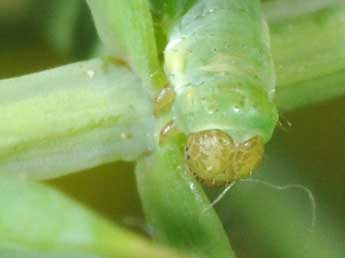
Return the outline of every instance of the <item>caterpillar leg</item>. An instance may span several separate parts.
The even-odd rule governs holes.
[[[161,145],[165,143],[170,139],[176,136],[181,133],[176,126],[173,121],[171,121],[165,125],[161,131],[160,134],[159,142],[160,144]]]
[[[157,117],[159,117],[170,110],[175,100],[176,96],[176,94],[173,88],[171,87],[167,87],[163,89],[159,92],[159,93],[154,100],[154,115]]]
[[[264,143],[262,137],[256,136],[240,144],[236,144],[228,134],[220,130],[208,130],[189,135],[185,151],[185,156],[187,165],[190,172],[206,185],[211,186],[216,186],[227,185],[237,180],[250,176],[253,170],[258,167],[263,157],[264,151]]]

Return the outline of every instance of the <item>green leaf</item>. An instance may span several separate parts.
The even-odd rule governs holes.
[[[114,225],[92,213],[85,210],[81,206],[65,197],[61,194],[45,186],[9,177],[0,176],[0,203],[1,207],[0,212],[0,257],[7,258],[62,258],[66,257],[71,258],[161,258],[176,258],[181,257],[165,249],[153,247],[150,243]]]
[[[229,258],[234,257],[228,238],[219,219],[199,184],[186,172],[185,163],[183,152],[178,144],[171,142],[165,144],[150,156],[144,158],[139,161],[136,169],[137,183],[143,206],[148,223],[153,227],[153,234],[156,239],[175,248],[191,253],[203,258]]]
[[[102,0],[88,0],[96,25],[98,31],[101,38],[110,51],[112,55],[124,57],[134,69],[140,78],[144,80],[146,86],[150,89],[160,89],[167,82],[159,60],[157,50],[154,27],[149,7],[149,3],[145,0],[128,0],[124,1]]]
[[[16,174],[34,179],[40,179],[54,177],[118,160],[133,160],[146,151],[151,150],[153,143],[152,133],[155,122],[152,113],[152,106],[151,101],[138,79],[125,66],[113,65],[110,61],[102,60],[92,60],[13,79],[0,80],[0,173]]]

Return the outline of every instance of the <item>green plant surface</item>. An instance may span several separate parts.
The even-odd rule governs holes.
[[[75,258],[80,257],[97,258],[102,257],[123,258],[184,258],[176,253],[157,247],[153,247],[151,243],[136,236],[87,211],[78,204],[70,200],[59,193],[45,186],[21,180],[17,178],[0,176],[0,187],[1,191],[0,200],[1,205],[6,208],[0,210],[0,257],[30,257],[41,258],[71,257]]]
[[[96,0],[88,0],[97,29],[101,39],[112,55],[118,56],[126,59],[137,74],[143,81],[145,86],[149,89],[157,90],[163,87],[166,81],[158,56],[154,28],[148,1],[144,0],[115,1],[109,0],[100,1]]]
[[[150,8],[152,15],[154,23],[155,33],[158,53],[160,58],[163,59],[163,53],[167,43],[168,37],[173,27],[190,8],[195,4],[196,0],[149,0],[150,4]]]
[[[169,114],[159,119],[153,117],[152,96],[167,82],[162,66],[164,36],[170,35],[170,27],[185,19],[198,3],[228,3],[233,2],[219,0],[190,2],[178,1],[174,4],[170,1],[159,2],[139,0],[119,1],[104,1],[88,0],[100,36],[111,54],[124,59],[128,63],[112,58],[102,60],[98,59],[74,64],[36,74],[0,81],[0,170],[2,174],[15,174],[28,179],[44,179],[63,175],[118,160],[138,161],[136,171],[137,183],[148,224],[152,227],[154,240],[202,258],[228,258],[235,257],[222,224],[198,182],[188,174],[183,153],[183,143],[171,141],[158,146],[159,134],[163,126],[173,117]],[[9,208],[0,210],[0,245],[0,254],[11,257],[88,257],[171,257],[178,257],[168,251],[157,248],[93,215],[85,215],[77,204],[66,201],[58,194],[42,186],[1,176],[0,181],[0,191],[6,193],[0,197],[0,203]],[[344,87],[339,86],[344,80],[343,43],[344,33],[343,29],[344,4],[331,8],[319,10],[322,6],[318,0],[313,8],[309,6],[312,13],[291,12],[283,19],[272,18],[270,23],[274,61],[277,68],[277,103],[281,113],[332,98],[344,96]],[[294,231],[282,222],[282,218],[287,217],[298,227],[303,227],[306,216],[299,206],[278,204],[276,210],[271,210],[276,200],[270,199],[274,194],[262,191],[257,193],[256,197],[267,202],[259,206],[255,198],[248,200],[244,193],[234,205],[238,208],[237,214],[258,232],[263,239],[261,243],[266,244],[277,257],[299,257],[301,245],[297,238],[289,242],[284,240],[295,236]],[[336,237],[334,242],[324,240],[321,232],[310,238],[316,247],[308,257],[341,257],[342,251],[337,245],[341,239]],[[253,64],[259,66],[259,76],[271,94],[272,70],[260,67],[260,60],[253,58]],[[259,22],[258,1],[232,1],[239,6],[255,4],[255,11],[248,12]],[[215,19],[215,24],[225,28],[229,17],[222,15]],[[207,50],[198,52],[197,58],[209,65]],[[271,211],[275,219],[266,229],[263,225],[267,220],[266,211]],[[217,12],[208,5],[207,16]],[[244,27],[240,14],[236,13],[240,27]],[[163,12],[155,16],[157,8],[163,8]],[[237,71],[230,58],[224,65],[232,64]],[[277,242],[279,233],[285,237]],[[255,56],[256,52],[242,51]],[[195,47],[203,40],[195,40]],[[283,7],[287,2],[277,1]],[[217,37],[225,36],[219,30]],[[320,29],[326,36],[321,39]],[[319,53],[325,54],[320,61]],[[255,242],[248,246],[255,248]],[[254,28],[262,27],[255,23]],[[314,43],[306,46],[307,41]]]
[[[298,0],[263,0],[263,6],[265,11],[266,17],[269,21],[281,20],[290,17],[303,15],[317,11],[328,7],[335,4],[339,4],[343,3],[343,0],[306,0],[302,1]]]
[[[0,168],[8,173],[26,174],[31,178],[48,178],[73,172],[120,159],[133,160],[152,147],[152,140],[148,135],[155,122],[151,114],[150,100],[141,89],[141,83],[125,67],[114,66],[108,61],[99,60],[76,64],[23,77],[0,81],[1,100],[0,104],[2,124],[0,130],[2,134],[0,158]],[[338,54],[343,54],[340,43],[344,36],[342,23],[345,16],[344,4],[333,8],[320,11],[316,13],[271,24],[275,61],[278,67],[277,105],[284,111],[343,95],[345,90],[342,83],[345,79],[342,71],[344,64]],[[122,125],[117,129],[104,128],[117,115],[112,113],[114,109],[133,120],[134,126]],[[304,50],[304,32],[316,42]],[[86,146],[99,146],[94,153],[84,152]],[[301,68],[299,60],[309,63],[305,74]],[[327,46],[326,40],[334,43],[334,48],[323,49],[322,46]],[[284,44],[291,55],[286,55],[280,50]],[[320,77],[313,70],[323,73],[319,67],[325,67],[325,74]],[[99,131],[90,129],[98,126],[102,127],[102,136],[98,135]],[[129,94],[127,99],[120,94],[124,88]],[[320,36],[318,24],[328,37]],[[123,140],[119,135],[123,137],[130,135],[132,140]],[[318,58],[320,52],[322,52],[326,62]],[[134,99],[140,101],[135,105],[128,104]],[[55,164],[57,158],[62,158],[66,161]],[[118,96],[127,100],[122,102],[117,100]],[[122,146],[124,142],[129,143],[128,147]],[[326,81],[329,87],[322,87]],[[317,39],[324,40],[320,45]],[[135,128],[148,128],[139,131]],[[289,26],[297,27],[292,31]],[[38,116],[39,112],[45,112]],[[84,143],[76,145],[76,142]],[[49,80],[49,87],[46,86]],[[114,81],[119,81],[120,85]]]
[[[46,15],[42,15],[46,21],[39,20],[41,27],[44,23],[44,30],[48,40],[50,41],[50,44],[65,56],[69,56],[71,54],[72,48],[71,48],[76,40],[75,39],[75,28],[78,21],[79,17],[78,13],[81,8],[83,1],[77,0],[60,0],[41,7]]]
[[[278,90],[276,100],[281,108],[282,113],[290,111],[295,109],[299,109],[310,105],[314,105],[322,103],[322,102],[344,97],[345,93],[345,89],[344,85],[345,81],[345,70],[340,70],[340,71],[327,75],[314,78],[313,80],[296,83],[289,85],[282,86],[280,90]],[[327,87],[323,86],[327,84]]]
[[[235,257],[228,240],[222,225],[219,219],[199,184],[190,174],[186,173],[185,161],[183,151],[180,143],[172,141],[157,149],[151,156],[140,159],[137,164],[136,171],[138,189],[140,194],[147,221],[153,228],[153,237],[159,241],[175,248],[181,250],[194,254],[201,258],[230,258]]]
[[[345,38],[345,4],[337,4],[310,14],[306,14],[302,16],[296,16],[276,21],[270,23],[271,36],[272,40],[272,48],[277,74],[277,84],[276,101],[279,107],[282,112],[337,97],[345,95],[345,88],[343,84],[345,80],[345,54],[344,50]],[[306,45],[306,41],[311,42]]]
[[[0,81],[0,120],[2,121],[0,129],[0,170],[4,173],[15,174],[34,179],[40,179],[54,177],[116,160],[133,160],[143,153],[152,148],[152,129],[154,125],[151,103],[139,81],[126,67],[114,65],[105,60],[98,59],[70,65],[27,76]]]
[[[89,8],[85,0],[55,0],[51,1],[39,0],[15,0],[19,2],[27,1],[32,2],[31,4],[30,13],[31,19],[27,21],[27,26],[31,28],[34,35],[53,49],[65,62],[72,62],[84,60],[92,57],[99,43],[99,41],[92,17],[91,17]]]
[[[156,23],[158,23],[160,30],[164,31],[165,36],[170,33],[172,28],[179,19],[192,7],[197,0],[150,0],[150,5],[153,18]]]

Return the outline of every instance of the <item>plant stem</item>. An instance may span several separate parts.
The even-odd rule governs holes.
[[[0,171],[4,173],[17,174],[35,179],[40,179],[54,177],[117,160],[135,160],[140,155],[152,148],[152,132],[155,121],[152,114],[151,101],[142,87],[140,82],[126,67],[113,65],[109,61],[97,60],[91,60],[62,67],[31,75],[0,81]]]
[[[39,184],[16,179],[10,177],[0,176],[0,201],[1,207],[7,207],[0,210],[0,257],[43,257],[47,258],[60,257],[98,257],[117,258],[121,257],[128,258],[181,258],[185,257],[165,248],[155,246],[150,242],[107,221],[94,214],[57,192],[45,186]]]
[[[302,1],[298,0],[262,0],[267,20],[271,22],[277,21],[296,16],[304,15],[326,8],[331,5],[343,3],[343,0],[306,0]]]
[[[130,65],[137,74],[143,81],[149,92],[159,90],[165,85],[167,81],[158,57],[154,27],[148,1],[146,0],[128,0],[124,1],[102,0],[87,0],[89,5],[100,37],[112,55],[119,56],[127,60]]]
[[[165,34],[169,34],[171,29],[175,24],[194,4],[198,0],[150,0],[152,16],[156,23],[158,23],[161,30],[165,32]]]
[[[227,238],[222,225],[219,219],[199,184],[186,172],[184,156],[179,143],[169,142],[160,147],[150,156],[139,160],[136,169],[137,183],[143,206],[148,223],[153,227],[153,237],[160,241],[170,246],[204,258],[232,258],[234,255]]]
[[[299,16],[294,16],[279,20],[274,20],[270,24],[273,54],[277,75],[277,83],[276,102],[281,112],[285,112],[294,109],[345,95],[345,87],[343,86],[345,81],[345,53],[344,49],[345,39],[345,4],[337,4],[316,12]]]

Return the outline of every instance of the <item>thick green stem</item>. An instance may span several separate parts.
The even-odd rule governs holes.
[[[151,101],[142,87],[140,81],[125,67],[113,65],[107,61],[99,60],[93,60],[18,78],[0,81],[0,169],[1,173],[17,174],[36,179],[54,177],[117,160],[135,160],[140,155],[152,147],[152,133],[155,121],[152,114]]]
[[[153,227],[153,236],[160,241],[171,246],[191,253],[203,258],[232,258],[234,255],[227,238],[222,225],[219,219],[199,184],[186,172],[183,150],[181,150],[181,144],[177,144],[170,142],[159,148],[151,155],[139,160],[136,170],[137,182],[145,214],[149,224]]]

